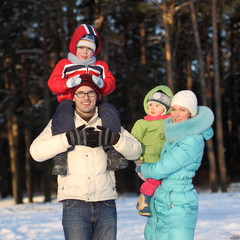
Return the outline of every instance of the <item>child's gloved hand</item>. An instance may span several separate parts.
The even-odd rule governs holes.
[[[141,165],[143,164],[137,164],[135,170],[139,177],[144,181],[146,181],[146,180],[141,173]]]
[[[66,85],[68,88],[72,88],[79,85],[81,83],[82,79],[81,80],[80,75],[75,75],[77,76],[72,77],[67,80]]]
[[[93,74],[92,79],[94,82],[100,89],[103,88],[104,84],[103,80],[101,79],[103,78],[98,77],[94,75]]]
[[[139,165],[136,165],[135,171],[138,173],[141,173],[141,164],[137,164]]]

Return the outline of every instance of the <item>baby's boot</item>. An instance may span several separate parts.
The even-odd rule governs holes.
[[[64,153],[61,153],[57,155],[53,158],[54,165],[52,171],[52,175],[67,175],[67,152],[62,152]]]
[[[128,163],[126,159],[117,151],[113,148],[108,148],[106,152],[107,152],[107,170],[110,170],[115,171],[120,169],[124,169],[128,167]]]
[[[139,214],[143,216],[151,216],[149,208],[149,204],[150,202],[151,196],[143,194],[144,193],[141,193],[138,201],[136,207],[138,211]]]

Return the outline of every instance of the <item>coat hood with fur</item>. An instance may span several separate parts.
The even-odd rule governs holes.
[[[150,97],[156,92],[161,91],[171,98],[172,100],[173,96],[172,91],[171,92],[170,88],[164,85],[160,85],[156,87],[149,91],[145,97],[143,103],[144,109],[147,115],[148,114],[149,114],[148,110],[147,103]],[[170,109],[169,109],[166,114],[169,114],[170,113]]]

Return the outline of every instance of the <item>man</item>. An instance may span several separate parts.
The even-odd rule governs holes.
[[[126,130],[122,127],[120,133],[111,131],[111,130],[102,126],[101,119],[98,114],[97,101],[99,94],[99,89],[92,80],[92,75],[85,74],[81,76],[81,84],[72,89],[72,98],[75,105],[75,129],[66,133],[52,136],[51,120],[41,134],[34,140],[30,148],[30,152],[34,160],[41,162],[52,158],[58,154],[72,147],[74,149],[68,152],[67,165],[67,175],[58,175],[58,200],[63,203],[63,216],[62,223],[66,240],[97,240],[116,240],[117,218],[115,200],[117,196],[114,171],[107,171],[107,156],[102,147],[106,145],[111,145],[127,159],[132,160],[137,159],[141,153],[141,144]]]

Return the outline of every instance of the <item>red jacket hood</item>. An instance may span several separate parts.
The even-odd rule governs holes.
[[[95,29],[90,25],[86,24],[81,24],[83,25],[78,26],[74,33],[73,34],[72,38],[69,45],[69,49],[72,54],[76,55],[76,46],[78,42],[83,36],[87,34],[91,34],[95,36],[96,44],[96,50],[94,54],[95,55],[97,55],[99,52],[101,48],[101,42],[99,37]]]

